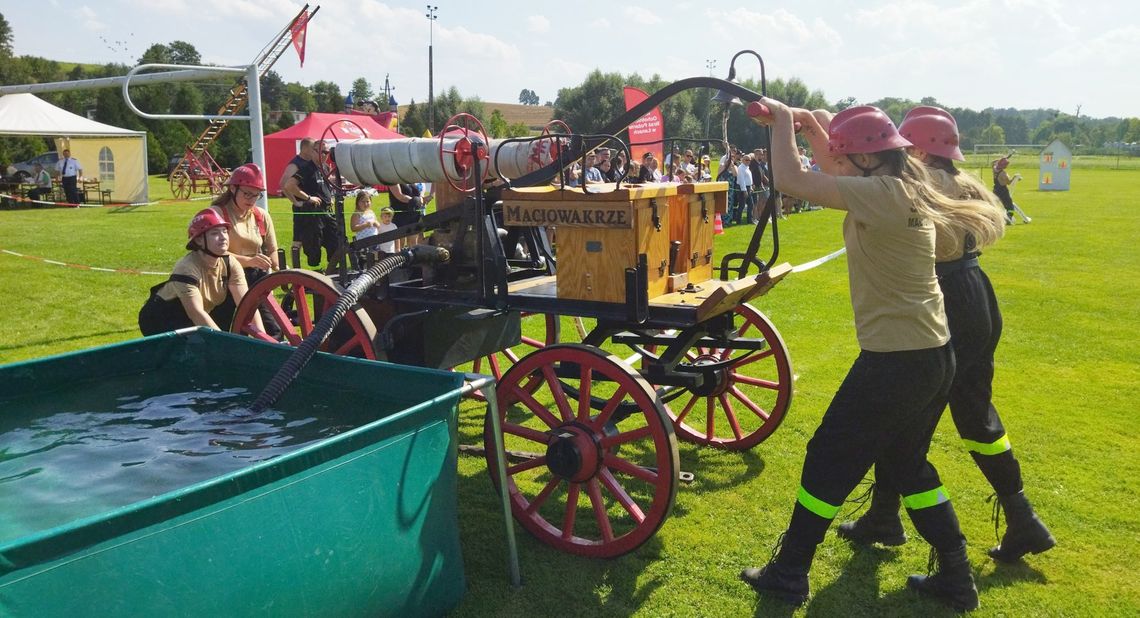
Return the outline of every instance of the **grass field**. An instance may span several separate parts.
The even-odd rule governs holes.
[[[1009,227],[1005,238],[981,259],[997,290],[1005,321],[994,397],[1024,471],[1028,494],[1059,541],[1055,549],[1017,566],[996,566],[984,553],[995,541],[988,486],[961,446],[947,415],[930,451],[959,513],[981,594],[980,616],[1140,616],[1140,591],[1133,566],[1140,562],[1140,490],[1130,482],[1140,476],[1135,403],[1140,397],[1140,357],[1136,350],[1140,301],[1140,169],[1108,160],[1077,161],[1070,192],[1042,193],[1026,181],[1015,192],[1015,199],[1033,218],[1033,224]],[[735,578],[741,567],[764,564],[791,511],[806,443],[856,353],[843,257],[812,270],[792,275],[754,305],[771,317],[789,346],[797,379],[791,413],[769,440],[744,454],[716,452],[681,443],[682,467],[697,480],[680,488],[672,514],[657,535],[633,554],[607,562],[572,557],[541,545],[519,530],[524,588],[509,589],[498,503],[481,458],[460,457],[460,522],[469,588],[459,616],[782,616],[939,616],[951,613],[905,590],[906,574],[925,571],[927,548],[906,524],[912,540],[897,550],[856,550],[830,535],[820,547],[811,576],[813,600],[799,611],[759,598]],[[7,302],[0,320],[0,363],[95,346],[136,337],[136,314],[149,288],[163,277],[108,273],[63,267],[2,253],[0,257],[0,282]],[[0,249],[82,265],[166,271],[182,253],[186,221],[204,203],[165,203],[134,209],[0,211]],[[841,212],[821,211],[794,215],[780,223],[780,261],[801,264],[840,247]],[[463,443],[481,443],[482,411],[476,402],[461,404],[460,437]],[[744,249],[749,229],[734,226],[717,239],[717,253]],[[271,201],[280,239],[291,237],[287,204]],[[1032,181],[1036,169],[1015,162],[1014,169]],[[163,181],[156,179],[152,197],[161,196]]]

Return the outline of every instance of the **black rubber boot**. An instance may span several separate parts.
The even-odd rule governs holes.
[[[837,535],[858,544],[867,545],[878,543],[887,546],[898,546],[904,544],[907,539],[899,516],[900,498],[898,494],[888,489],[881,489],[877,484],[872,491],[871,504],[867,512],[855,521],[843,522],[837,528]]]
[[[933,598],[961,612],[977,609],[980,604],[970,565],[967,559],[965,545],[958,549],[947,552],[937,552],[932,547],[928,569],[928,575],[912,575],[907,578],[907,586],[922,595]]]
[[[772,597],[798,607],[807,601],[810,591],[808,574],[815,551],[815,545],[805,545],[786,542],[782,535],[774,552],[774,558],[770,560],[766,566],[759,568],[754,567],[745,569],[740,573],[740,579],[747,583],[760,594]]]
[[[1055,547],[1056,541],[1047,528],[1034,511],[1023,491],[998,497],[999,504],[1005,510],[1007,527],[999,545],[989,550],[989,556],[998,561],[1008,563],[1018,562],[1026,553],[1038,554]]]

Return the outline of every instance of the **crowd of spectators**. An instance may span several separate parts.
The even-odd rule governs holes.
[[[693,150],[673,147],[661,162],[653,152],[644,152],[641,158],[625,162],[621,154],[607,148],[600,148],[586,155],[584,165],[577,161],[566,170],[567,186],[580,186],[583,181],[587,184],[614,182],[625,172],[625,182],[638,184],[660,182],[688,183],[713,181],[711,156],[704,154],[698,157]],[[746,153],[733,145],[720,160],[715,180],[729,183],[729,203],[725,225],[756,224],[771,192],[771,178],[767,151],[760,147]],[[780,217],[816,208],[806,203],[787,196],[777,195]],[[800,147],[800,158],[806,168],[819,170],[805,149]]]

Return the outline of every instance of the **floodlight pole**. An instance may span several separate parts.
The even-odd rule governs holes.
[[[434,23],[437,17],[438,6],[429,5],[426,5],[427,11],[426,16],[429,21],[429,90],[428,113],[428,127],[430,131],[435,132],[434,115],[434,98],[433,75],[433,47]]]

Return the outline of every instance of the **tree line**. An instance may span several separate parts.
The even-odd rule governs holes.
[[[962,150],[969,151],[977,144],[1037,144],[1043,146],[1058,138],[1081,154],[1116,153],[1123,150],[1140,155],[1140,118],[1111,118],[1095,119],[1067,114],[1054,109],[1021,110],[1010,108],[988,108],[981,111],[945,105],[930,96],[917,101],[890,97],[863,103],[881,108],[897,123],[916,105],[930,105],[944,108],[954,115],[959,126]],[[625,111],[623,85],[635,86],[651,94],[669,84],[658,75],[646,80],[637,74],[604,73],[595,69],[580,85],[561,89],[554,103],[555,117],[564,121],[577,133],[595,133]],[[711,102],[714,90],[699,89],[680,93],[661,105],[666,138],[721,139],[723,104]],[[836,112],[856,104],[856,99],[849,97],[833,102],[827,101],[822,91],[810,89],[801,79],[773,79],[766,84],[767,94],[792,106]],[[747,117],[742,106],[729,106],[728,133],[730,142],[750,148],[762,143],[761,129]],[[761,83],[746,79],[740,85],[761,93]]]

